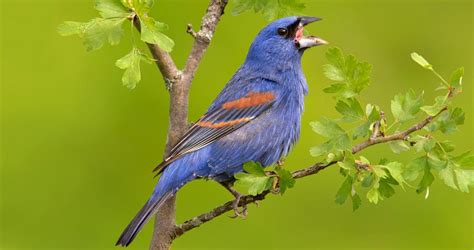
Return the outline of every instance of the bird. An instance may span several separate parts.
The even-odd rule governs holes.
[[[236,215],[241,215],[238,210],[239,200],[242,195],[231,187],[235,174],[243,171],[243,164],[250,161],[257,162],[264,166],[270,166],[286,156],[299,137],[301,117],[304,109],[304,97],[308,92],[308,86],[300,63],[305,50],[312,47],[328,43],[317,36],[305,36],[303,32],[306,25],[322,19],[308,16],[290,16],[273,21],[261,30],[252,43],[245,60],[212,103],[205,114],[187,130],[168,155],[153,171],[161,175],[149,199],[125,229],[115,244],[119,246],[128,246],[146,223],[160,208],[167,199],[175,195],[180,188],[192,180],[201,179],[213,180],[221,184],[235,196],[233,204]]]

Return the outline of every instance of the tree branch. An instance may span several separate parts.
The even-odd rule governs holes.
[[[352,149],[352,153],[355,154],[369,147],[377,144],[389,142],[389,141],[404,140],[411,134],[423,128],[431,122],[442,113],[447,110],[447,106],[433,116],[428,116],[424,119],[405,130],[391,135],[376,137],[371,136],[368,140],[355,145]],[[179,237],[188,231],[198,227],[207,222],[229,211],[233,210],[232,201],[229,201],[224,204],[219,206],[208,212],[195,217],[175,227],[173,238]],[[338,162],[333,160],[332,162],[326,163],[320,162],[306,168],[294,171],[292,174],[293,178],[297,179],[316,174],[328,167]],[[256,196],[247,195],[242,197],[239,203],[239,206],[243,206],[257,201],[264,200],[270,191],[268,190]]]
[[[170,149],[175,145],[186,130],[188,126],[188,112],[189,92],[192,80],[200,62],[211,40],[222,15],[227,4],[227,0],[211,0],[209,4],[206,12],[202,19],[200,30],[195,33],[195,40],[190,53],[188,57],[183,71],[178,70],[173,60],[170,55],[155,44],[147,44],[166,83],[166,86],[170,93],[169,114],[169,125],[168,130],[165,156],[169,153]],[[174,238],[175,218],[175,196],[165,201],[156,216],[153,237],[149,248],[153,250],[162,249],[169,249]],[[133,21],[136,28],[140,31],[141,30],[139,18],[134,16]]]
[[[170,54],[159,47],[158,45],[154,44],[146,43],[155,62],[165,81],[168,91],[171,85],[172,85],[180,79],[181,73],[176,66]],[[133,23],[137,30],[141,33],[141,25],[138,16],[135,15],[133,18]]]

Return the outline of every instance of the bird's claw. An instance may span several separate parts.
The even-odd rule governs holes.
[[[247,215],[247,205],[245,204],[243,204],[241,208],[239,208],[239,204],[242,196],[241,194],[237,194],[235,197],[235,201],[234,199],[232,206],[233,204],[234,215],[228,217],[233,218],[237,218],[239,217],[245,219]]]

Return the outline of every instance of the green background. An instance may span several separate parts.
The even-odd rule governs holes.
[[[86,21],[96,16],[92,1],[38,0],[1,0],[1,125],[1,249],[53,248],[64,249],[111,249],[122,230],[148,197],[155,182],[150,171],[160,161],[164,148],[167,123],[167,96],[162,79],[155,66],[146,64],[142,66],[143,79],[134,91],[121,86],[121,71],[114,66],[114,61],[129,52],[131,45],[129,31],[119,46],[106,46],[99,51],[87,53],[77,37],[60,37],[56,32],[57,25],[66,20]],[[334,204],[334,196],[343,179],[334,167],[300,181],[283,196],[271,196],[258,207],[250,206],[248,219],[232,219],[222,216],[176,240],[173,249],[216,248],[292,249],[297,248],[338,249],[422,249],[472,249],[474,245],[474,196],[450,189],[438,180],[432,185],[430,198],[426,200],[411,189],[405,192],[399,189],[395,196],[375,206],[365,201],[357,212],[353,212],[349,203],[342,206]],[[457,152],[473,149],[473,6],[472,1],[380,1],[322,0],[308,2],[304,13],[325,19],[308,27],[309,31],[373,64],[373,83],[363,94],[365,102],[378,103],[388,112],[392,96],[412,88],[419,92],[425,90],[427,102],[431,102],[438,80],[410,60],[409,55],[414,50],[425,56],[445,76],[459,66],[465,66],[465,93],[456,99],[456,105],[466,108],[466,122],[459,132],[449,137],[458,145]],[[190,120],[196,120],[205,110],[243,60],[254,36],[267,22],[259,15],[248,13],[238,16],[230,16],[230,7],[221,22],[193,82],[190,103]],[[328,83],[321,73],[327,46],[308,50],[302,62],[311,91],[306,100],[301,139],[286,161],[286,167],[292,171],[318,161],[309,155],[308,148],[325,140],[311,131],[309,122],[324,115],[335,117],[334,99],[321,91]],[[170,26],[168,34],[177,43],[172,55],[181,67],[192,44],[192,38],[184,32],[187,22],[197,27],[208,1],[156,1],[153,15]],[[180,222],[210,209],[232,198],[226,191],[213,182],[197,181],[184,187],[179,193],[177,218]],[[394,156],[384,144],[367,150],[367,156],[375,162],[382,156],[405,161],[416,157],[412,152]],[[150,222],[129,249],[147,249],[152,228]]]

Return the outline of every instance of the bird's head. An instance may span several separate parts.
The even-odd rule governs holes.
[[[327,42],[320,38],[313,36],[303,36],[304,27],[308,24],[320,20],[320,18],[304,16],[293,16],[276,20],[262,29],[255,39],[250,48],[247,58],[246,60],[261,63],[270,63],[293,62],[296,60],[300,60],[301,56],[305,50],[311,47],[327,44]]]

